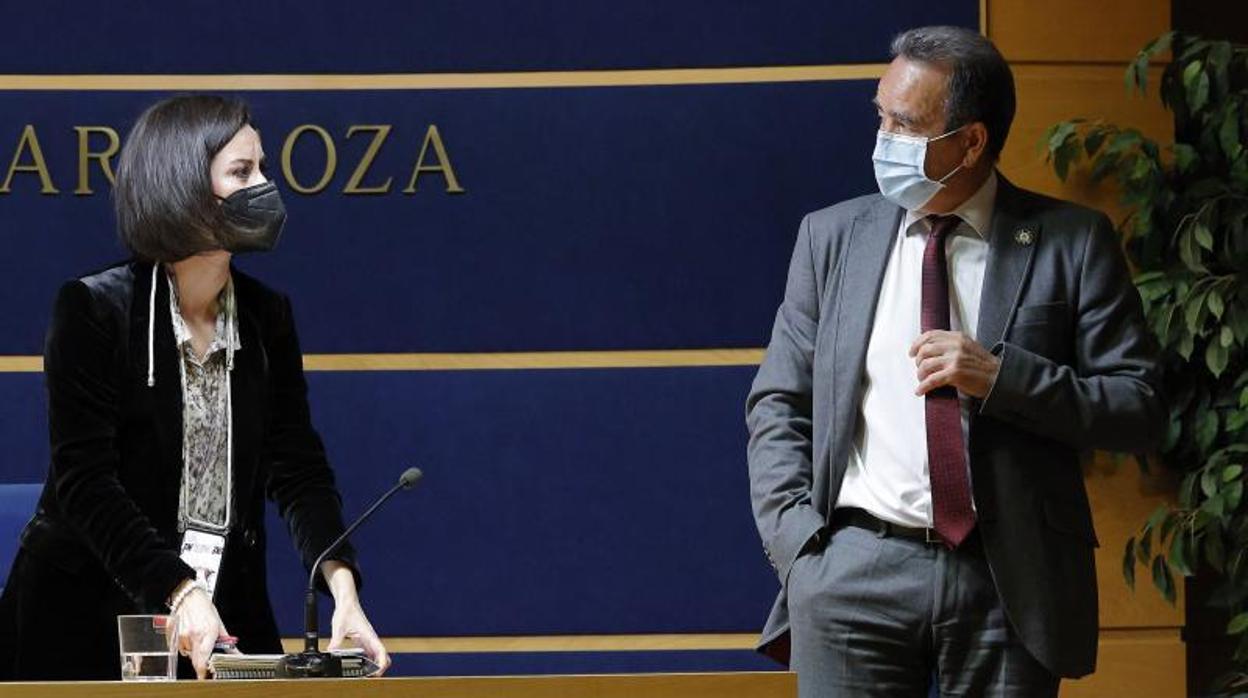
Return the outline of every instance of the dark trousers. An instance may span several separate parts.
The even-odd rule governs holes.
[[[800,556],[791,570],[787,591],[792,637],[792,666],[798,675],[800,698],[926,698],[934,682],[940,696],[1049,698],[1057,696],[1059,679],[1039,664],[1021,644],[1007,619],[976,534],[955,551],[904,538],[888,537],[847,525],[833,532],[824,548]]]

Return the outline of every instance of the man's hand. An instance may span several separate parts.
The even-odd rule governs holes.
[[[996,379],[1000,366],[1000,360],[961,332],[934,330],[921,334],[910,347],[909,355],[915,360],[919,384],[915,394],[922,396],[939,387],[951,385],[963,394],[982,399],[988,395]]]

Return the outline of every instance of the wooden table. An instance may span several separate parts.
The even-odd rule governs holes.
[[[414,697],[423,698],[791,698],[796,695],[796,675],[782,672],[735,672],[727,673],[560,676],[387,678],[348,680],[203,681],[137,683],[107,682],[12,683],[0,684],[0,693],[6,698],[195,698],[208,696],[230,698],[384,698]]]

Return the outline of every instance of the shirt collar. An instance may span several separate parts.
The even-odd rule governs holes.
[[[982,239],[987,239],[993,213],[998,186],[998,175],[994,169],[976,192],[950,213],[961,219],[963,223]],[[927,214],[917,211],[908,210],[904,216],[903,231],[910,232],[915,223],[926,218]]]

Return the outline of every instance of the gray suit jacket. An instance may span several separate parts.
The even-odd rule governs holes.
[[[990,232],[976,340],[1002,359],[1000,374],[988,398],[973,405],[968,444],[979,530],[1006,613],[1028,650],[1055,674],[1071,677],[1089,674],[1095,667],[1098,621],[1093,549],[1097,544],[1080,465],[1080,453],[1095,449],[1142,452],[1155,449],[1168,420],[1159,392],[1157,353],[1111,223],[1099,212],[1018,189],[1001,177]],[[792,563],[808,544],[818,544],[840,490],[860,409],[864,360],[884,269],[904,211],[877,194],[851,200],[807,215],[801,225],[771,340],[747,401],[748,455],[753,511],[766,553],[780,577],[781,589],[765,627],[759,649],[787,664],[788,640],[787,577]]]

